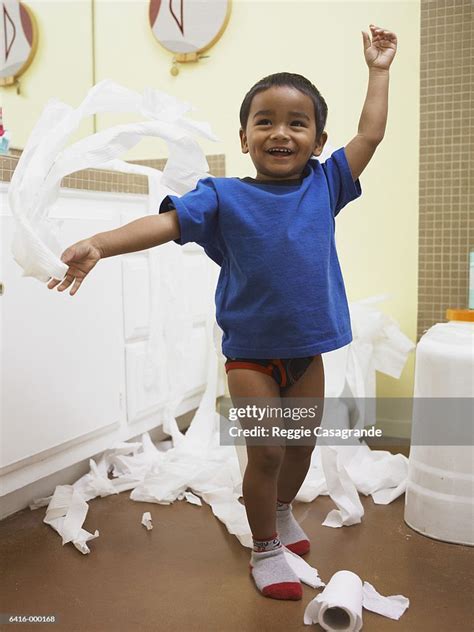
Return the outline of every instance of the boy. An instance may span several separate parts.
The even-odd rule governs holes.
[[[361,194],[358,180],[384,135],[388,104],[389,68],[396,52],[397,39],[394,33],[370,25],[372,39],[363,32],[364,55],[369,69],[369,85],[356,137],[322,164],[309,158],[320,155],[328,136],[324,129],[328,107],[317,89],[304,77],[288,73],[273,74],[257,83],[246,96],[240,110],[242,153],[249,153],[257,172],[255,178],[205,178],[199,182],[195,190],[179,198],[172,196],[164,199],[158,215],[140,219],[118,229],[99,234],[69,247],[61,257],[70,266],[63,281],[51,279],[47,287],[76,293],[87,274],[101,258],[155,247],[172,240],[182,244],[193,241],[202,245],[208,255],[222,267],[216,292],[216,315],[223,332],[223,344],[231,398],[266,398],[276,405],[279,398],[324,397],[324,373],[321,354],[348,344],[352,339],[347,301],[334,243],[334,217],[346,204]],[[243,495],[254,542],[250,570],[258,588],[266,597],[297,600],[302,598],[301,583],[285,561],[282,544],[301,555],[309,551],[309,540],[292,515],[291,503],[302,484],[310,464],[314,445],[247,445],[248,463],[243,482]]]

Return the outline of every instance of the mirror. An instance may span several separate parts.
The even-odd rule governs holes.
[[[15,84],[18,77],[26,71],[34,57],[37,45],[37,27],[31,10],[18,0],[5,0],[0,6],[0,85],[5,86]]]
[[[160,44],[169,51],[175,54],[175,61],[183,62],[188,61],[197,61],[203,52],[215,44],[224,32],[230,17],[231,7],[231,0],[150,0],[149,11],[149,19],[153,34]]]

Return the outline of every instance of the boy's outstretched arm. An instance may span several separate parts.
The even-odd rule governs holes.
[[[358,178],[365,168],[373,155],[377,146],[383,138],[386,125],[388,106],[389,69],[395,55],[397,47],[397,38],[395,34],[370,24],[372,41],[367,33],[362,32],[365,58],[369,69],[369,78],[367,94],[359,122],[357,135],[349,142],[345,148],[346,155],[354,181]]]
[[[97,234],[90,238],[80,241],[66,249],[60,259],[69,266],[68,270],[63,280],[51,279],[48,284],[49,290],[57,286],[58,291],[62,291],[73,285],[69,293],[73,295],[77,292],[84,279],[101,258],[148,249],[165,243],[180,237],[180,227],[176,211],[172,210],[166,213],[148,216],[136,220],[117,229]]]

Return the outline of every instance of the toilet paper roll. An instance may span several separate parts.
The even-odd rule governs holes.
[[[329,632],[359,632],[362,627],[362,616],[363,588],[361,579],[355,574],[346,570],[342,570],[335,573],[322,593],[309,603],[304,614],[304,624],[309,625],[316,623]]]

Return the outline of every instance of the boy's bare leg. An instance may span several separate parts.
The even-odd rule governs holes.
[[[310,543],[309,539],[292,514],[291,503],[301,486],[309,469],[316,438],[311,435],[311,439],[305,438],[304,443],[311,441],[311,445],[287,445],[282,465],[280,469],[277,487],[278,491],[278,501],[276,511],[276,523],[281,542],[294,553],[302,555],[310,551]],[[298,401],[291,404],[306,407],[314,404],[314,398],[317,398],[318,410],[318,417],[314,420],[309,420],[301,424],[312,430],[320,424],[323,410],[324,384],[324,370],[321,356],[316,356],[311,364],[300,379],[295,384],[282,390],[282,406],[285,407],[285,398],[311,398],[313,402]]]
[[[257,539],[267,537],[275,533],[275,509],[277,498],[277,480],[284,453],[284,447],[276,445],[247,445],[248,462],[243,481],[243,493],[248,520],[253,536]],[[228,384],[231,397],[234,403],[238,399],[244,399],[259,398],[260,402],[267,399],[272,400],[271,405],[279,406],[280,390],[273,378],[257,371],[242,369],[235,369],[228,372]]]
[[[253,537],[253,548],[251,556],[251,574],[259,591],[266,597],[285,600],[300,600],[302,596],[302,587],[298,577],[286,561],[283,548],[277,534],[275,510],[277,498],[277,481],[284,450],[283,446],[273,445],[252,446],[247,445],[248,462],[243,481],[243,492],[246,511]],[[228,372],[229,389],[234,405],[239,406],[238,399],[245,398],[251,404],[252,398],[259,398],[259,404],[266,400],[269,404],[278,405],[280,392],[277,384],[272,378],[260,372],[243,369],[235,369]],[[264,426],[265,422],[257,424]]]
[[[284,457],[279,473],[277,489],[279,500],[289,502],[293,500],[300,488],[308,472],[315,443],[315,437],[312,445],[286,446]],[[324,368],[321,355],[317,355],[311,364],[300,379],[294,384],[282,390],[281,394],[282,400],[282,406],[285,406],[285,398],[316,398],[320,399],[321,408],[319,418],[315,426],[319,424],[322,416],[322,409],[324,394]],[[304,407],[304,401],[300,404]]]

